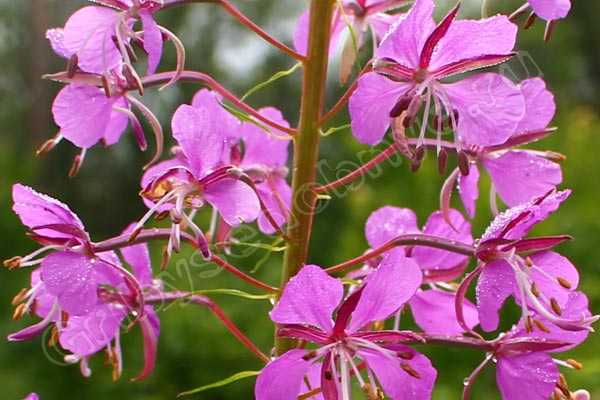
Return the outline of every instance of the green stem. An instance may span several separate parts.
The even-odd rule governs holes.
[[[324,96],[328,63],[328,54],[330,38],[330,31],[335,0],[311,0],[309,29],[308,50],[305,62],[300,119],[298,131],[294,138],[293,182],[293,199],[288,226],[287,236],[289,240],[284,259],[281,285],[282,289],[291,277],[295,275],[306,261],[307,257],[316,200],[316,194],[313,189],[316,185],[316,168],[318,159],[319,137],[319,122],[323,113]],[[279,355],[294,345],[289,340],[276,338],[275,345]]]

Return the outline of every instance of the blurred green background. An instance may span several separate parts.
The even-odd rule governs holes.
[[[63,25],[68,15],[87,2],[73,0],[0,0],[0,50],[3,72],[0,79],[0,259],[21,255],[37,248],[10,210],[10,187],[19,181],[65,201],[79,214],[96,241],[114,235],[145,212],[137,193],[141,167],[150,156],[139,152],[131,135],[125,135],[119,144],[108,149],[92,148],[78,177],[69,180],[66,175],[76,149],[65,142],[47,156],[34,158],[34,149],[57,131],[49,113],[51,101],[60,86],[40,79],[41,74],[61,70],[65,63],[52,54],[43,36],[46,28]],[[518,79],[542,75],[557,98],[559,112],[553,124],[561,129],[539,146],[566,154],[568,158],[564,165],[565,186],[574,189],[574,194],[561,210],[536,231],[540,234],[570,234],[576,238],[559,249],[581,268],[581,288],[590,296],[594,311],[600,310],[600,250],[598,243],[600,224],[598,209],[600,126],[600,26],[596,21],[600,11],[600,2],[578,0],[568,21],[559,24],[550,45],[542,42],[543,27],[540,22],[520,35],[519,48],[524,50],[509,68]],[[60,366],[60,355],[52,349],[45,351],[41,338],[27,343],[4,343],[0,348],[0,399],[19,399],[34,389],[45,399],[172,399],[181,391],[207,384],[243,370],[258,370],[261,365],[222,328],[206,310],[192,306],[175,306],[161,313],[162,325],[157,369],[148,381],[129,383],[141,366],[141,347],[137,328],[124,336],[125,373],[121,380],[113,384],[109,369],[102,366],[102,355],[92,360],[93,374],[89,380],[80,376],[77,366]],[[362,224],[373,210],[386,204],[415,208],[422,224],[436,205],[443,177],[437,174],[435,161],[430,154],[418,174],[409,173],[407,164],[392,168],[322,205],[315,227],[310,262],[328,266],[362,253],[366,247]],[[160,13],[158,20],[181,37],[187,48],[187,68],[210,73],[233,91],[240,94],[277,71],[291,67],[294,63],[265,44],[216,7],[208,5],[193,5]],[[188,290],[210,288],[248,288],[185,250],[162,277],[169,286]],[[479,361],[482,355],[464,350],[434,348],[426,350],[440,373],[434,399],[458,399],[464,378]],[[289,43],[295,19],[308,2],[293,0],[239,0],[234,3],[266,29]],[[267,317],[269,303],[222,296],[214,297],[247,334],[267,352],[272,342],[272,328]],[[566,373],[572,388],[587,387],[594,397],[600,396],[600,338],[593,334],[585,344],[568,355],[584,363],[583,371]],[[299,72],[254,95],[249,101],[255,106],[276,105],[293,124],[297,118],[300,76]],[[346,130],[322,140],[323,180],[333,178],[335,168],[349,168],[344,160],[356,161],[365,148],[357,144]],[[10,298],[28,283],[28,271],[1,272],[0,305],[4,318],[0,319],[0,333],[2,337],[32,321],[11,321]],[[144,101],[167,127],[176,105],[190,100],[198,86],[183,84],[160,93],[149,89]],[[262,249],[249,255],[235,251],[230,261],[248,271],[263,263],[256,275],[272,283],[278,282],[281,253],[266,254]],[[252,399],[252,380],[247,380],[195,396],[199,399]],[[474,399],[496,399],[493,370],[489,369],[477,384]],[[482,200],[474,226],[474,236],[478,236],[489,221],[490,213]],[[332,104],[342,91],[334,62],[332,67],[328,104]],[[490,0],[492,10],[511,12],[519,2]],[[480,0],[466,0],[463,14],[478,14]],[[166,70],[173,65],[174,53],[167,43],[167,52],[161,67]],[[160,246],[152,247],[158,265]],[[345,124],[343,114],[332,125]]]

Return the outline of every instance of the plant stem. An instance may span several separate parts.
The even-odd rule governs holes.
[[[299,125],[298,132],[294,138],[294,153],[292,186],[293,190],[291,211],[288,223],[288,233],[289,243],[285,253],[282,273],[281,288],[285,286],[291,277],[295,275],[306,261],[307,257],[314,214],[314,206],[317,199],[314,191],[320,134],[318,129],[323,107],[326,82],[331,25],[335,0],[311,0],[308,47],[308,52],[305,64]],[[292,346],[294,342],[276,338],[275,344],[278,354],[284,352]]]

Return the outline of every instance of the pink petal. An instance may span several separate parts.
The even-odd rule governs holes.
[[[493,331],[498,327],[499,321],[499,311],[503,305],[504,301],[517,290],[513,271],[509,264],[503,260],[498,260],[486,264],[483,269],[476,286],[477,307],[479,314],[479,319],[481,327],[484,331],[489,332]]]
[[[505,77],[495,73],[483,73],[471,76],[455,83],[442,85],[452,106],[458,111],[459,117],[457,132],[460,140],[469,145],[489,146],[503,143],[512,135],[525,113],[525,103],[521,90]]]
[[[271,167],[278,167],[287,165],[290,141],[287,133],[275,130],[272,132],[268,132],[254,124],[246,122],[241,126],[241,135],[244,141],[244,157],[242,162],[242,166],[247,167],[254,165],[265,165]],[[258,110],[260,114],[285,127],[289,127],[289,123],[284,119],[282,113],[276,108],[271,107]]]
[[[579,274],[575,266],[565,257],[555,252],[549,251],[533,254],[531,257],[535,267],[531,269],[531,278],[536,284],[539,290],[547,299],[554,298],[561,307],[566,305],[572,292],[576,289],[579,283]],[[564,278],[571,284],[571,288],[567,289],[560,285],[557,280],[558,277]]]
[[[46,37],[49,41],[53,51],[58,55],[62,57],[67,59],[71,57],[73,53],[67,50],[64,45],[64,30],[61,28],[54,28],[46,31]]]
[[[50,312],[55,301],[55,296],[51,295],[46,289],[42,281],[40,276],[41,272],[41,267],[32,272],[31,277],[31,287],[37,287],[35,294],[36,307],[35,308],[35,314],[41,318],[45,318]]]
[[[530,5],[534,11],[539,17],[548,21],[552,20],[561,19],[567,16],[570,10],[571,6],[571,0],[529,0]]]
[[[139,14],[143,25],[144,50],[148,53],[148,67],[147,74],[150,75],[155,73],[162,57],[163,45],[163,41],[162,34],[153,16],[150,12],[141,10]]]
[[[305,10],[297,20],[293,35],[293,42],[296,52],[302,55],[306,55],[308,51],[309,12],[309,10]],[[334,15],[331,30],[330,38],[329,53],[330,57],[334,55],[335,50],[337,49],[342,31],[346,28],[346,24],[339,14],[336,9]],[[352,15],[348,17],[352,20]]]
[[[238,180],[227,178],[214,183],[210,184],[204,188],[204,197],[211,205],[217,209],[224,220],[231,226],[237,226],[241,224],[253,221],[258,217],[261,210],[259,201],[256,194],[250,186]]]
[[[485,55],[500,54],[509,54],[513,49],[515,44],[518,28],[515,24],[511,23],[506,16],[494,16],[494,17],[478,20],[462,20],[454,21],[450,27],[447,33],[439,42],[434,53],[430,66],[430,70],[435,70],[452,63]]]
[[[355,332],[374,321],[384,320],[397,310],[412,297],[422,282],[422,275],[421,271],[414,261],[404,256],[401,249],[388,253],[383,259],[377,269],[366,278],[363,291],[359,301],[353,313],[348,328],[348,332]]]
[[[369,349],[361,349],[356,352],[367,364],[369,369],[373,371],[381,384],[385,393],[390,399],[395,400],[411,399],[412,400],[427,400],[431,399],[433,388],[437,375],[437,373],[427,358],[421,354],[404,345],[395,345],[389,347],[397,352],[408,353],[412,355],[411,360],[402,360],[398,358]],[[419,378],[414,377],[401,368],[403,361],[407,364],[415,371],[419,374]]]
[[[109,125],[111,121],[115,100],[107,98],[105,94],[98,88],[90,86],[70,84],[62,89],[58,94],[53,102],[52,111],[56,123],[60,128],[60,133],[67,139],[79,147],[84,148],[88,148],[94,145],[107,133]],[[123,115],[126,121],[127,117]]]
[[[562,174],[560,165],[535,154],[525,151],[513,150],[496,157],[492,155],[483,159],[483,164],[491,177],[495,188],[501,199],[509,206],[515,206],[542,195],[553,189],[562,182]]]
[[[498,357],[496,379],[503,400],[547,400],[552,393],[559,377],[559,372],[557,367],[551,357],[545,353],[537,352],[525,354],[508,357]]]
[[[104,141],[105,145],[109,146],[117,143],[129,124],[129,117],[125,114],[119,111],[113,109],[110,115],[109,122],[104,133]],[[123,98],[118,98],[113,103],[112,107],[118,107],[126,109],[130,108],[128,102]]]
[[[181,105],[176,111],[172,120],[172,127],[173,137],[176,139],[189,162],[189,164],[196,178],[200,179],[220,163],[224,148],[224,139],[218,135],[220,122],[212,107],[195,107],[187,105]]]
[[[41,265],[41,277],[48,292],[58,298],[59,303],[63,310],[72,315],[84,315],[92,311],[98,303],[97,290],[98,283],[94,270],[96,263],[89,258],[83,255],[67,251],[53,253],[45,257]]]
[[[368,23],[373,29],[376,35],[378,41],[381,41],[390,30],[397,19],[399,15],[391,15],[383,13],[376,13],[368,16]]]
[[[31,392],[33,393],[28,394],[23,400],[39,400],[39,396],[35,393]]]
[[[291,206],[291,188],[284,178],[275,178],[267,182],[257,185],[257,187],[263,201],[277,224],[281,227],[286,221],[288,212]],[[274,233],[275,229],[266,217],[264,213],[261,212],[258,218],[258,225],[261,232],[270,235]]]
[[[19,184],[15,184],[12,189],[13,205],[13,211],[17,214],[24,225],[32,229],[37,227],[56,224],[69,225],[78,230],[85,232],[83,224],[75,213],[71,211],[67,205],[47,195],[36,192],[32,188]],[[46,237],[59,238],[71,238],[71,236],[62,232],[49,229],[36,230],[36,233]]]
[[[143,243],[135,245],[124,247],[120,250],[124,259],[132,268],[134,276],[136,277],[142,286],[148,286],[152,284],[153,278],[150,255],[147,244]],[[122,234],[127,234],[132,232],[135,224],[131,224]]]
[[[436,236],[469,244],[473,242],[471,234],[471,226],[469,222],[465,220],[461,213],[453,209],[449,209],[448,216],[453,225],[451,226],[445,221],[442,212],[438,211],[431,214],[423,230],[425,234]],[[416,246],[413,251],[412,256],[418,265],[423,269],[431,269],[436,270],[451,269],[468,260],[468,256],[459,255],[448,251],[421,246]]]
[[[285,353],[265,366],[257,378],[255,386],[255,400],[296,400],[304,385],[303,380],[304,376],[308,373],[311,363],[302,358],[307,354],[306,350],[294,349]]]
[[[398,100],[413,84],[395,82],[374,72],[371,72],[363,75],[359,78],[357,88],[350,98],[349,103],[349,109],[353,134],[358,141],[364,144],[375,145],[381,141],[390,125],[390,112]]]
[[[421,233],[417,225],[417,219],[415,214],[411,209],[405,208],[401,208],[390,206],[385,206],[373,212],[369,217],[365,225],[365,235],[371,248],[375,248],[382,245],[392,239],[400,235],[414,233]]]
[[[60,330],[60,343],[63,348],[78,356],[89,356],[99,351],[108,345],[117,335],[122,321],[126,315],[126,310],[107,305],[102,305],[93,309],[89,314],[82,316],[74,316],[70,317],[67,323],[67,327]]]
[[[474,218],[476,211],[476,201],[479,196],[479,191],[478,186],[480,174],[477,165],[471,164],[469,167],[469,174],[466,176],[460,174],[458,178],[458,184],[459,194],[465,209],[465,210],[470,218]]]
[[[465,331],[458,323],[455,310],[455,295],[448,292],[437,290],[424,290],[416,293],[410,301],[410,305],[414,319],[419,327],[429,334],[458,335]],[[463,303],[463,313],[465,321],[471,330],[479,323],[477,309],[473,304],[466,300]]]
[[[435,5],[432,0],[416,0],[409,12],[404,15],[400,16],[383,40],[380,46],[376,51],[376,57],[380,59],[391,59],[406,67],[415,68],[418,66],[420,54],[424,44],[436,25],[432,17]]]
[[[122,62],[122,57],[115,44],[113,38],[119,14],[114,10],[104,7],[89,6],[78,10],[68,19],[64,29],[64,46],[67,52],[78,55],[78,66],[86,72],[100,74],[115,68]]]
[[[274,322],[281,324],[308,324],[319,328],[325,332],[329,332],[333,327],[332,314],[343,298],[343,285],[339,280],[329,276],[323,269],[315,265],[305,265],[299,273],[288,282],[280,300],[269,314]]]
[[[539,130],[546,128],[549,124],[555,115],[556,107],[553,94],[547,89],[544,81],[540,78],[532,78],[524,81],[519,85],[525,99],[526,107],[524,118],[520,122],[516,129],[517,134]]]

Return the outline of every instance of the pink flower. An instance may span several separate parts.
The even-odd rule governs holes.
[[[148,74],[155,72],[161,57],[163,44],[162,34],[152,15],[160,7],[161,3],[153,0],[142,0],[135,2],[128,0],[110,0],[98,2],[109,7],[89,6],[75,12],[68,20],[64,28],[49,29],[46,34],[55,53],[62,57],[75,60],[77,65],[82,71],[97,74],[101,74],[122,68],[123,63],[131,65],[127,52],[130,45],[131,40],[141,40],[142,45],[148,56]],[[143,30],[143,40],[138,38],[132,28],[137,18],[141,19]]]
[[[179,245],[180,223],[184,222],[189,227],[203,249],[205,256],[209,254],[206,240],[203,233],[192,220],[193,216],[186,213],[187,208],[193,212],[208,203],[214,208],[228,225],[234,226],[253,221],[258,218],[261,209],[257,195],[249,185],[236,178],[235,168],[231,163],[231,147],[239,137],[240,123],[221,107],[219,95],[204,89],[196,95],[191,105],[182,105],[176,111],[172,120],[173,136],[178,143],[177,154],[175,158],[156,165],[148,170],[142,179],[142,195],[150,209],[138,224],[138,229],[156,212],[169,211],[173,225],[173,233],[169,249],[177,249]]]
[[[478,256],[483,262],[476,290],[480,323],[483,330],[492,331],[497,328],[499,321],[498,313],[507,297],[513,296],[522,309],[522,319],[533,322],[534,315],[539,315],[562,329],[577,331],[590,329],[590,325],[598,317],[571,318],[561,312],[578,286],[579,276],[577,270],[568,259],[548,249],[566,239],[561,237],[535,238],[524,238],[529,230],[536,224],[547,218],[569,195],[571,191],[553,192],[512,208],[497,216],[481,238],[478,248]],[[533,255],[525,258],[519,252],[526,252]]]
[[[479,195],[478,191],[479,171],[476,164],[481,164],[490,176],[495,190],[503,201],[510,207],[527,202],[535,197],[541,196],[553,189],[562,182],[562,173],[559,164],[545,157],[543,152],[532,150],[514,150],[510,148],[511,141],[517,141],[528,136],[543,135],[545,129],[553,118],[555,111],[554,97],[546,88],[543,80],[539,78],[524,80],[519,86],[525,99],[525,116],[519,123],[514,133],[504,145],[487,147],[477,140],[465,143],[467,153],[472,161],[467,175],[458,176],[459,193],[468,213],[472,218],[475,214],[475,202]]]
[[[370,30],[376,43],[382,39],[395,19],[395,17],[384,12],[399,8],[409,3],[409,0],[342,0],[340,8],[336,8],[331,29],[330,52],[335,51],[339,45],[339,41],[343,33],[350,27],[356,36],[355,38],[357,47],[360,48],[365,42],[365,33]],[[294,47],[298,53],[305,55],[307,51],[309,14],[308,9],[300,17],[296,25],[294,36]],[[352,43],[352,38],[349,36],[347,45]]]
[[[462,274],[468,262],[469,257],[442,250],[419,246],[407,248],[396,248],[390,252],[401,252],[402,256],[414,261],[422,270],[425,282],[430,284],[434,288],[426,290],[419,289],[409,302],[416,324],[427,333],[436,334],[456,335],[465,332],[457,320],[455,310],[455,294],[453,289],[444,283],[454,279]],[[369,217],[365,226],[365,234],[371,248],[376,248],[401,235],[419,234],[423,233],[469,244],[473,242],[470,225],[457,210],[450,210],[449,215],[453,228],[444,219],[439,211],[431,214],[422,230],[418,228],[416,215],[410,209],[385,206],[373,212]],[[476,307],[465,299],[463,311],[467,326],[471,329],[478,324],[478,319]],[[350,274],[351,278],[362,277],[376,270],[376,261],[374,263]]]
[[[408,121],[412,121],[424,103],[423,117],[419,137],[424,138],[430,111],[435,111],[438,138],[441,133],[441,123],[446,117],[452,129],[457,135],[458,145],[474,141],[486,145],[503,143],[514,132],[522,118],[525,104],[519,88],[500,74],[486,73],[472,75],[453,83],[443,83],[445,78],[476,69],[497,64],[511,58],[518,28],[502,15],[480,20],[455,20],[458,10],[458,5],[436,27],[432,17],[434,6],[433,0],[416,0],[410,11],[396,22],[385,37],[376,52],[374,71],[363,75],[358,82],[358,87],[351,97],[349,105],[353,134],[362,143],[373,145],[381,141],[392,120],[406,110]]]
[[[547,21],[550,21],[565,18],[568,14],[570,10],[571,6],[571,0],[528,0],[528,5],[532,8],[534,13],[541,18]]]
[[[257,400],[295,400],[303,388],[303,377],[311,372],[311,366],[320,365],[320,385],[324,399],[349,398],[351,372],[355,375],[362,387],[372,393],[377,393],[377,386],[373,379],[375,375],[384,392],[392,399],[429,399],[437,373],[427,358],[401,343],[409,337],[415,337],[410,332],[394,331],[369,331],[367,327],[373,322],[387,319],[413,296],[422,279],[418,265],[396,252],[386,256],[377,270],[368,276],[363,285],[343,300],[343,286],[341,281],[331,277],[316,265],[307,265],[287,284],[280,300],[271,312],[271,319],[279,325],[278,335],[305,340],[319,345],[316,350],[292,349],[266,365],[257,380],[255,394]],[[368,371],[368,378],[363,379],[355,361],[357,357],[364,362]]]

